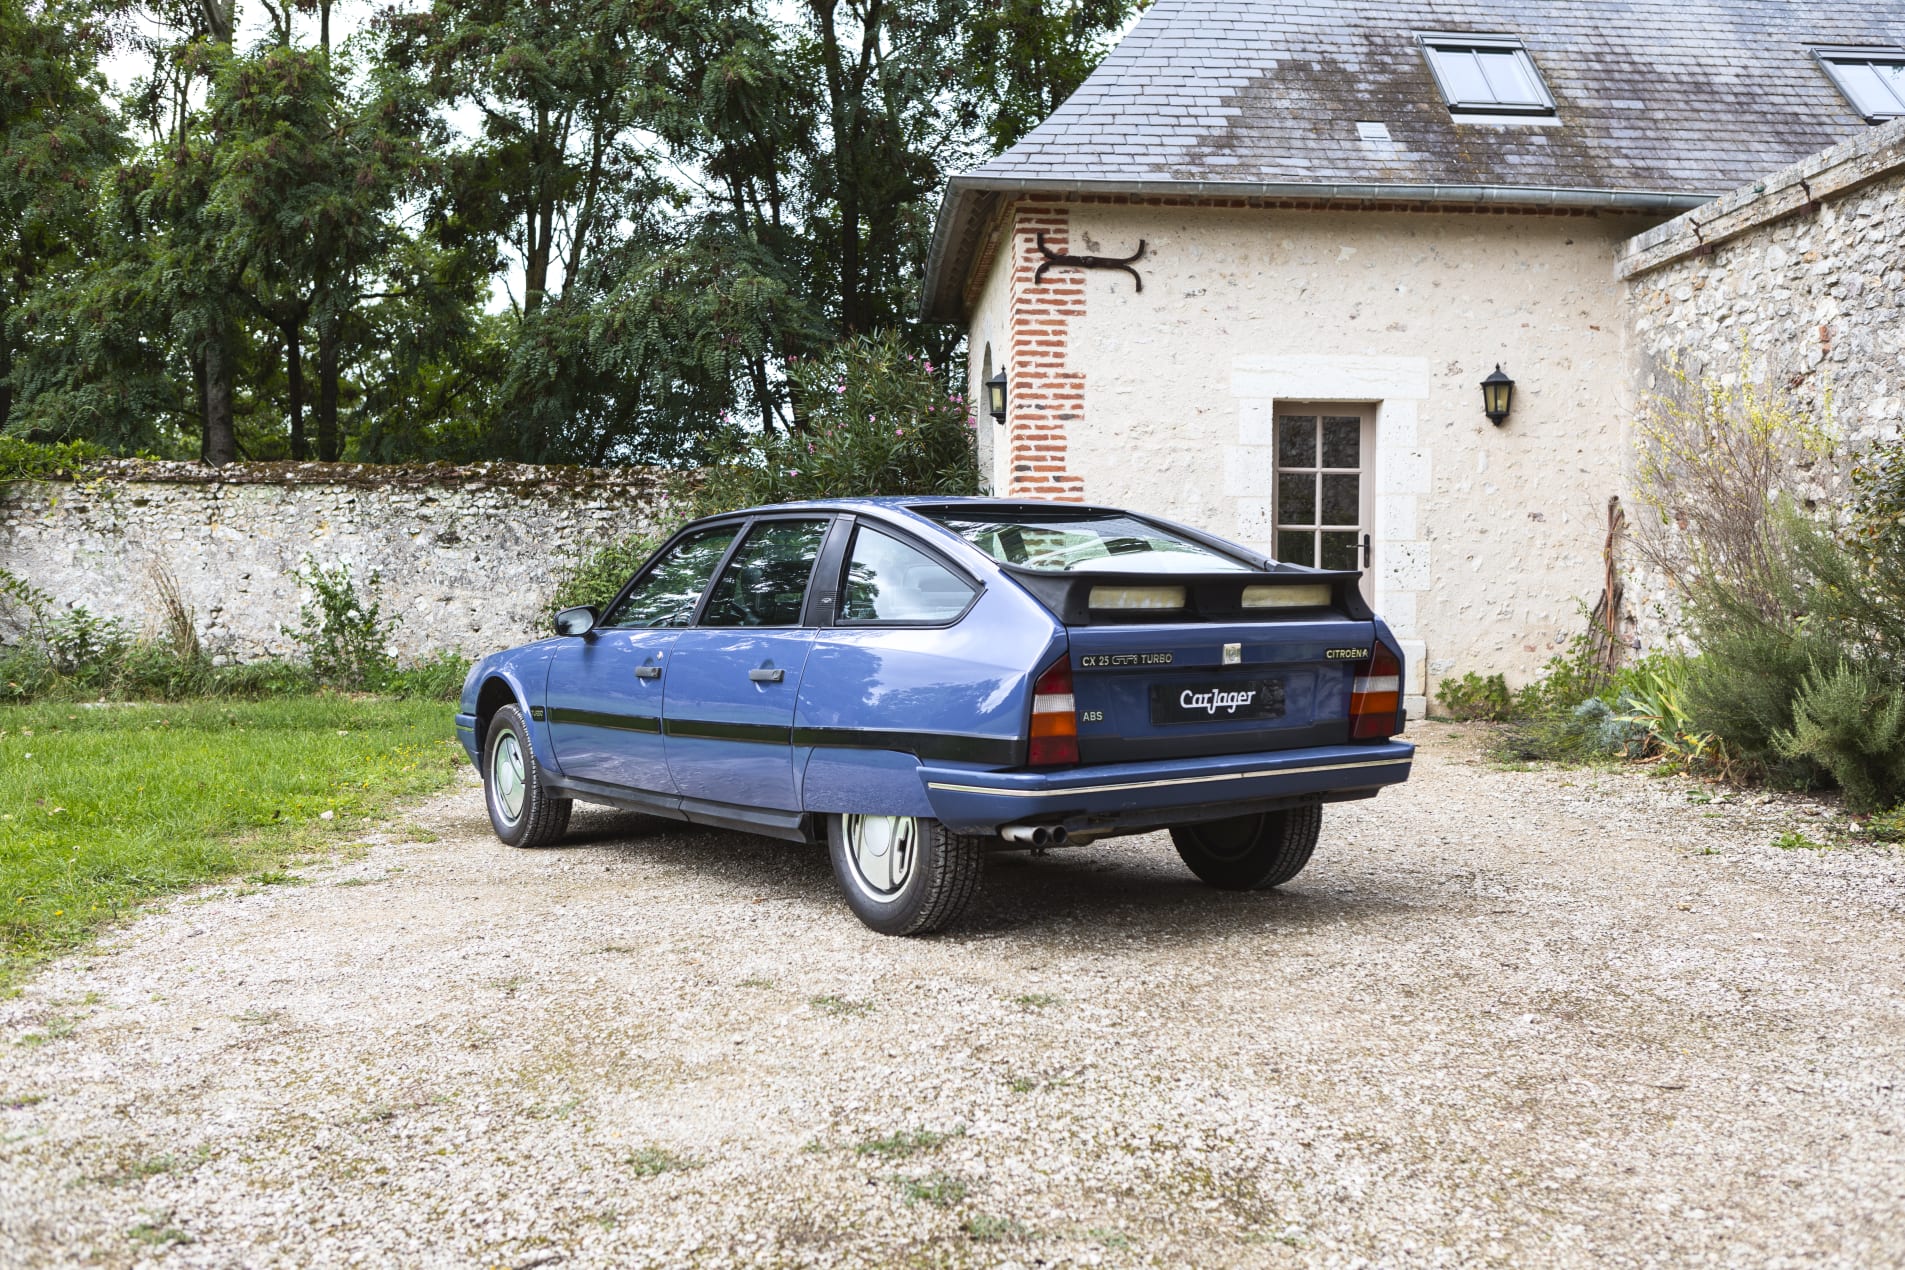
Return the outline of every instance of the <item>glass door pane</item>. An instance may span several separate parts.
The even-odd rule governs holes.
[[[1373,407],[1281,405],[1275,417],[1275,557],[1282,562],[1335,570],[1366,570],[1364,541],[1370,530],[1371,483],[1373,471]],[[1371,589],[1366,575],[1363,587],[1366,597]]]

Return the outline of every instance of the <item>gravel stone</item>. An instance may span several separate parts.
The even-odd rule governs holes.
[[[1905,1262],[1905,969],[1900,956],[1905,883],[1897,850],[1840,836],[1817,800],[1735,798],[1640,770],[1501,770],[1483,755],[1481,728],[1425,725],[1415,779],[1373,801],[1327,808],[1315,862],[1281,892],[1234,895],[1198,885],[1161,835],[994,860],[971,918],[944,937],[896,941],[863,930],[836,894],[824,851],[581,808],[562,847],[515,852],[491,838],[474,781],[414,809],[355,856],[301,869],[308,886],[221,887],[171,901],[0,1001],[0,1264],[197,1266],[1558,1265],[1873,1265]],[[1834,845],[1823,852],[1773,846],[1793,827]]]

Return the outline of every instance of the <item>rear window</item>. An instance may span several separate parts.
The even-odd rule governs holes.
[[[969,512],[949,509],[932,518],[999,562],[1021,568],[1062,573],[1114,572],[1195,573],[1251,571],[1250,564],[1127,514],[1112,512],[1081,512],[1075,516],[1041,510],[1023,515],[1010,511]]]

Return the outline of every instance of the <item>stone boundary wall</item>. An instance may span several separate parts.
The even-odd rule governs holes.
[[[238,464],[214,469],[197,463],[114,461],[90,465],[77,479],[0,484],[0,565],[66,605],[77,604],[145,631],[158,631],[162,618],[153,580],[155,568],[171,572],[195,618],[202,643],[218,659],[242,661],[295,651],[280,627],[296,625],[299,603],[310,598],[293,576],[307,557],[326,567],[347,563],[360,584],[379,574],[374,596],[396,619],[393,649],[406,664],[447,650],[473,657],[542,635],[547,601],[562,567],[617,536],[658,526],[667,499],[655,473],[645,469],[604,470],[507,464],[383,466],[303,463]]]
[[[1876,128],[1653,229],[1626,243],[1616,272],[1628,285],[1642,390],[1664,389],[1663,373],[1674,362],[1688,375],[1736,376],[1744,354],[1749,375],[1761,382],[1777,379],[1801,400],[1829,398],[1838,432],[1853,447],[1898,437],[1905,418],[1905,119]]]

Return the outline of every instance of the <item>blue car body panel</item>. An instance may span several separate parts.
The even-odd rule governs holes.
[[[703,629],[682,631],[670,659],[664,721],[666,757],[676,792],[687,798],[781,811],[800,810],[792,736],[802,676],[815,636],[814,630]],[[776,680],[749,676],[754,671],[780,675]]]
[[[1221,642],[1207,623],[1068,626],[1004,567],[913,507],[948,499],[871,499],[800,504],[800,510],[861,519],[925,545],[955,565],[979,591],[963,615],[940,625],[845,625],[820,621],[796,629],[728,628],[599,629],[587,636],[544,640],[487,657],[473,669],[458,710],[458,733],[473,761],[480,761],[481,731],[499,701],[514,702],[530,717],[530,744],[557,794],[792,838],[813,837],[821,814],[851,812],[935,817],[961,833],[989,834],[1012,822],[1064,823],[1074,835],[1126,832],[1309,801],[1366,797],[1407,778],[1414,746],[1399,739],[1350,742],[1347,715],[1355,662],[1333,658],[1395,640],[1380,618],[1265,621]],[[1155,693],[1193,692],[1218,673],[1260,675],[1279,684],[1281,710],[1274,718],[1194,720],[1161,727],[1152,722]],[[1034,680],[1061,657],[1073,668],[1081,761],[1077,766],[1033,769],[1024,765]],[[1168,668],[1119,664],[1168,654]],[[638,677],[637,667],[661,667],[660,676]],[[760,670],[781,670],[777,681],[749,675]]]
[[[671,629],[605,629],[592,638],[563,640],[552,656],[548,670],[544,710],[555,770],[574,777],[666,794],[676,793],[664,751],[663,712],[666,675],[642,673],[664,669],[681,632]]]

